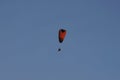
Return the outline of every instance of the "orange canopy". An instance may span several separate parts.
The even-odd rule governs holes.
[[[62,43],[66,35],[66,30],[64,29],[60,29],[59,32],[59,36],[58,34],[59,40],[59,42]]]

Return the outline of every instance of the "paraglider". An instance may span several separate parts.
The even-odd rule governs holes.
[[[60,44],[64,41],[66,34],[67,31],[64,29],[60,29],[58,33],[58,39]],[[60,49],[59,47],[58,52],[61,51],[61,47]]]
[[[58,52],[61,51],[61,47],[60,49],[59,47]]]

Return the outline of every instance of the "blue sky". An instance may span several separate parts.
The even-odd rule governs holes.
[[[0,3],[0,80],[120,80],[120,40],[120,10],[119,0],[58,0],[18,0],[1,0]],[[58,38],[58,31],[61,27],[67,30],[67,34],[65,39],[63,43],[59,45]],[[57,50],[60,46],[62,50],[61,50],[60,54],[57,54]]]

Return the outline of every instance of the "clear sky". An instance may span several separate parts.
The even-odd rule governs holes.
[[[120,0],[0,0],[0,80],[120,80]],[[61,27],[67,30],[67,34],[65,39],[63,43],[59,45],[58,38],[58,31]],[[61,46],[61,52],[57,55],[57,49]]]

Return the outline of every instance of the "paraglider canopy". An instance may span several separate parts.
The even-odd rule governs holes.
[[[64,29],[60,29],[59,32],[58,36],[60,44],[61,43],[62,43],[66,35],[66,30]]]

